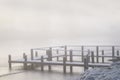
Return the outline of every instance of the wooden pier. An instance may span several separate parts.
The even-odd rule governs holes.
[[[24,65],[24,69],[26,69],[28,68],[28,64],[30,65],[32,69],[36,67],[35,65],[40,65],[41,69],[41,71],[44,71],[44,66],[48,66],[48,69],[51,70],[53,65],[56,65],[63,66],[63,72],[66,73],[66,67],[69,66],[70,68],[70,73],[74,72],[73,71],[73,67],[76,66],[80,67],[84,67],[84,71],[85,70],[89,69],[89,67],[93,67],[91,68],[98,67],[109,67],[111,63],[111,62],[107,60],[111,59],[115,59],[114,58],[119,56],[119,54],[120,46],[115,46],[99,45],[95,46],[97,45],[90,46],[92,45],[80,45],[82,46],[76,45],[70,45],[66,46],[58,46],[52,47],[40,48],[36,48],[29,50],[32,52],[30,53],[31,57],[29,59],[28,54],[23,53],[23,58],[18,60],[16,60],[12,59],[11,55],[8,56],[9,69],[12,69],[12,64],[18,63],[22,63]]]

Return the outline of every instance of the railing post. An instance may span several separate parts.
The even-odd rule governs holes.
[[[88,62],[89,64],[90,60],[90,50],[88,50],[88,56],[87,54]]]
[[[99,62],[99,46],[96,46],[96,60],[98,64]]]
[[[84,60],[84,46],[81,46],[81,57],[83,63]]]
[[[73,62],[73,59],[72,50],[70,50],[70,62]],[[73,71],[72,65],[70,65],[70,73],[74,72]]]
[[[66,73],[66,57],[64,55],[63,60],[63,72]]]
[[[59,50],[56,51],[57,55],[57,61],[59,61],[59,55],[58,57],[59,51]]]
[[[114,58],[115,54],[115,48],[116,47],[112,46],[112,58]]]
[[[67,46],[64,47],[64,48],[66,60],[67,62]]]
[[[11,71],[12,67],[11,60],[11,55],[9,53],[8,58],[9,68]]]
[[[44,63],[43,56],[41,56],[41,71],[44,71],[44,64],[43,66]]]
[[[102,63],[104,63],[104,50],[102,50]]]
[[[35,59],[34,58],[33,49],[31,49],[31,60]],[[34,64],[31,64],[31,68],[33,69],[34,68]]]
[[[26,71],[27,67],[27,55],[24,54],[24,68]]]

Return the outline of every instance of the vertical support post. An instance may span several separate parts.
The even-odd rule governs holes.
[[[94,52],[92,50],[91,54],[91,58],[93,64],[94,62]]]
[[[104,63],[104,50],[102,50],[102,63]]]
[[[96,60],[98,64],[99,62],[99,46],[96,46]]]
[[[34,58],[33,49],[31,49],[31,60],[35,59]],[[34,68],[34,64],[31,64],[31,68],[33,69]]]
[[[92,50],[91,54],[91,58],[93,64],[94,62],[94,52]],[[95,66],[91,67],[94,68],[94,67]]]
[[[114,58],[115,54],[115,48],[116,47],[112,46],[112,58]]]
[[[66,73],[66,57],[64,55],[63,60],[63,72]]]
[[[48,59],[46,60],[51,61],[52,61],[52,48],[50,48],[50,49],[46,51],[47,55],[48,55]],[[48,65],[49,71],[51,71],[51,65]]]
[[[44,71],[44,64],[43,66],[44,63],[43,56],[41,56],[41,71]]]
[[[56,51],[57,55],[59,54],[59,50]],[[59,56],[57,56],[57,61],[59,61]]]
[[[88,68],[88,63],[87,56],[85,56],[84,59],[84,70],[85,72]]]
[[[27,67],[27,55],[24,54],[24,68],[26,71]]]
[[[35,57],[38,57],[38,52],[36,50],[35,55]]]
[[[87,54],[88,64],[90,61],[90,50],[88,48],[88,56]]]
[[[73,62],[73,59],[72,50],[70,50],[70,62]],[[74,72],[73,71],[73,68],[71,64],[70,66],[70,73]]]
[[[84,60],[84,46],[81,46],[81,57],[83,63]]]
[[[67,62],[67,46],[64,47],[64,48],[66,60]]]
[[[11,55],[8,55],[8,59],[9,67],[10,71],[12,68],[11,59]]]
[[[119,50],[117,50],[117,57],[119,60],[120,55],[119,57]]]

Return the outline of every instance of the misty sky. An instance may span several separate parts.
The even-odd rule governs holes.
[[[119,43],[120,23],[120,1],[118,0],[0,0],[0,43],[3,45],[7,45],[8,43],[19,44],[17,45],[28,43],[29,45],[31,44],[43,42],[44,45],[44,41],[55,40],[59,42],[59,40],[67,40],[65,41],[70,40],[74,43],[73,39],[74,40],[76,41],[80,39],[92,39],[96,38],[102,41],[106,40],[109,41],[109,39],[113,39],[113,41],[118,41]]]

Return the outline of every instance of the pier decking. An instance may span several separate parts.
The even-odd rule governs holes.
[[[52,66],[52,65],[56,65],[63,66],[63,72],[66,73],[66,66],[70,66],[70,71],[72,74],[73,70],[72,68],[75,66],[82,67],[84,67],[84,70],[88,69],[90,67],[94,68],[95,67],[109,67],[111,63],[111,62],[107,60],[112,59],[119,56],[119,54],[120,46],[111,46],[107,45],[101,46],[103,45],[95,46],[96,45],[91,46],[81,45],[83,46],[76,45],[78,46],[74,45],[70,45],[72,46],[59,46],[51,47],[41,48],[37,48],[31,49],[31,57],[29,58],[24,52],[23,57],[24,58],[16,60],[12,59],[11,60],[11,55],[9,55],[9,59],[8,61],[10,70],[12,67],[13,62],[14,64],[16,63],[20,63],[24,64],[24,67],[26,70],[29,63],[31,66],[31,68],[35,68],[35,65],[38,64],[40,65],[42,71],[44,70],[44,66],[48,66],[50,71]]]

